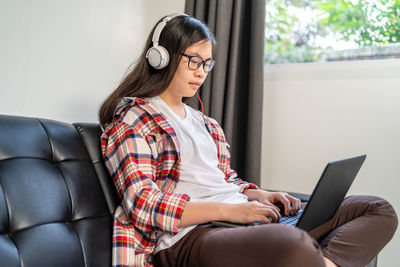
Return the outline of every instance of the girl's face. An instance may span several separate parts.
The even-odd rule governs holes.
[[[207,74],[204,70],[204,63],[196,70],[192,70],[188,68],[189,58],[185,56],[182,56],[180,62],[171,82],[168,87],[164,93],[169,94],[173,98],[182,100],[182,97],[191,97],[197,92],[198,88],[202,85],[206,78]],[[185,50],[184,54],[188,56],[195,56],[199,57],[204,61],[208,59],[212,58],[212,46],[211,42],[207,40],[203,40],[196,43],[190,46]]]

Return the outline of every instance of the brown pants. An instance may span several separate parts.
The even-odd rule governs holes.
[[[221,267],[228,266],[236,267],[249,266],[290,267],[295,266],[314,267],[325,266],[323,256],[327,257],[341,267],[350,267],[364,266],[377,255],[380,250],[390,241],[397,227],[398,222],[396,213],[391,205],[383,199],[370,196],[350,196],[344,200],[335,216],[330,220],[307,233],[297,228],[278,224],[270,224],[246,227],[230,228],[215,227],[208,225],[202,225],[195,228],[170,248],[161,251],[154,256],[154,265],[159,266]]]

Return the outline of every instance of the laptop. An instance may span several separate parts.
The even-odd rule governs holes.
[[[365,160],[366,155],[361,155],[355,157],[334,161],[327,164],[304,210],[300,210],[295,216],[283,216],[279,223],[291,225],[298,227],[306,231],[309,231],[324,223],[333,217],[336,213],[340,205],[347,193],[356,176]],[[247,224],[246,225],[219,221],[218,220],[210,223],[216,226],[230,227],[247,226],[259,224],[264,224],[259,222]]]

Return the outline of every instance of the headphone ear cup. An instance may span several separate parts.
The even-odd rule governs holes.
[[[147,51],[146,56],[150,65],[154,68],[156,69],[160,69],[164,68],[168,65],[169,61],[169,54],[167,50],[162,46],[158,46],[156,47],[152,47]]]

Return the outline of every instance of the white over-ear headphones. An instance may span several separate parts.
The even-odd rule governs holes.
[[[176,14],[172,14],[165,17],[156,27],[154,31],[152,39],[153,45],[152,47],[148,49],[146,53],[146,57],[149,63],[152,67],[156,69],[160,69],[164,68],[168,65],[169,61],[169,54],[166,48],[158,44],[161,33],[163,29],[167,23],[169,21],[175,17],[180,16],[186,16],[188,15],[182,13],[178,13]]]

